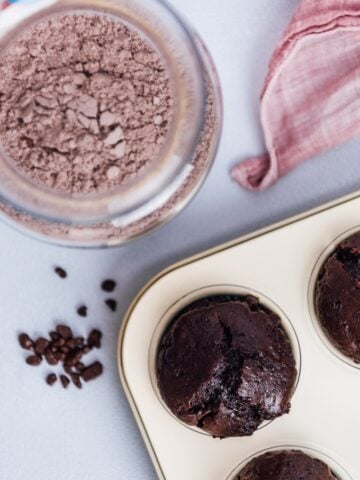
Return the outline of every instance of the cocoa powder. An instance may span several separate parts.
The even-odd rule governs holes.
[[[111,245],[119,243],[127,239],[138,236],[167,220],[171,215],[176,206],[187,200],[191,195],[195,193],[206,173],[213,158],[217,145],[219,128],[216,95],[209,80],[207,87],[207,97],[205,119],[198,143],[191,161],[191,170],[175,194],[159,208],[149,215],[124,227],[117,227],[110,223],[104,223],[86,227],[78,225],[69,225],[53,223],[38,219],[18,210],[6,203],[0,202],[0,211],[7,220],[19,227],[19,226],[42,237],[55,238],[61,241],[82,243]]]
[[[92,13],[71,13],[54,16],[40,22],[20,35],[0,60],[0,140],[9,157],[24,174],[28,175],[37,183],[60,192],[73,193],[101,192],[113,189],[132,178],[156,159],[164,143],[172,117],[173,100],[170,81],[164,64],[159,54],[151,44],[136,31],[114,17]]]

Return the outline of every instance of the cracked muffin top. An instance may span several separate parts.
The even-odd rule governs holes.
[[[342,242],[325,262],[319,274],[315,291],[315,306],[318,318],[322,327],[330,341],[346,356],[360,364],[360,233],[359,231]]]
[[[157,375],[160,392],[169,409],[182,421],[190,425],[198,427],[216,437],[243,436],[251,435],[263,421],[274,419],[290,411],[290,401],[296,379],[296,367],[290,341],[282,326],[279,316],[260,304],[257,298],[250,296],[243,297],[233,296],[216,296],[203,299],[193,303],[180,312],[175,318],[161,340],[157,360]]]
[[[330,480],[337,480],[337,477],[332,473],[327,465],[319,459],[313,458],[298,450],[282,450],[284,451],[268,452],[250,461],[235,479],[238,480]]]

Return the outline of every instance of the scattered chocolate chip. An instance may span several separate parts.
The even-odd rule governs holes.
[[[88,310],[87,306],[83,305],[81,306],[77,309],[77,311],[78,315],[82,317],[87,317]]]
[[[72,371],[72,366],[65,363],[64,362],[63,368],[66,373],[70,374]]]
[[[38,355],[42,355],[46,352],[45,351],[49,344],[49,341],[46,339],[42,337],[39,337],[35,342],[34,349],[36,354]]]
[[[56,328],[57,333],[64,339],[67,340],[73,337],[72,331],[70,327],[65,325],[58,325]]]
[[[20,346],[24,349],[29,350],[33,349],[34,344],[28,334],[23,333],[21,334],[20,334],[18,338]]]
[[[60,278],[65,279],[67,277],[67,273],[63,268],[59,267],[55,267],[54,270],[55,272]]]
[[[53,340],[57,340],[61,337],[60,336],[56,331],[51,331],[49,334],[50,338]]]
[[[101,346],[101,342],[102,334],[99,330],[95,329],[93,329],[90,333],[87,340],[87,343],[90,348],[100,348]]]
[[[77,345],[77,344],[74,338],[72,338],[68,340],[67,339],[66,346],[70,350],[76,347]]]
[[[103,367],[101,363],[97,361],[87,367],[81,372],[81,376],[85,382],[91,381],[92,380],[100,376],[103,372]]]
[[[76,365],[81,359],[83,355],[83,351],[81,349],[78,349],[71,351],[66,355],[65,362],[66,364],[71,366],[72,367]]]
[[[57,361],[61,361],[61,356],[65,354],[60,353],[62,352],[55,351],[54,353],[53,351],[53,354],[55,358]]]
[[[75,337],[77,338],[72,338],[67,341],[66,344],[66,345],[70,350],[83,345],[84,343],[84,338],[82,337]]]
[[[103,368],[101,362],[96,362],[89,366],[85,365],[82,360],[83,356],[88,353],[94,348],[101,348],[102,331],[93,328],[89,334],[87,340],[82,336],[74,337],[71,328],[65,325],[57,325],[55,330],[49,332],[49,339],[41,337],[39,337],[34,341],[25,333],[20,334],[18,338],[20,345],[27,350],[32,350],[35,352],[26,358],[26,362],[30,365],[39,365],[44,357],[49,365],[57,365],[60,361],[65,373],[69,376],[63,375],[58,376],[64,388],[66,388],[71,380],[78,388],[82,388],[81,378],[83,377],[85,381],[91,380],[102,374]],[[49,385],[53,385],[57,381],[58,377],[55,373],[51,373],[46,376],[46,381]]]
[[[112,312],[115,312],[117,308],[117,302],[113,299],[108,299],[104,301],[106,302],[105,303],[109,308]]]
[[[57,377],[56,374],[52,373],[50,374],[46,377],[46,383],[51,386],[57,381]]]
[[[60,380],[62,384],[62,386],[66,389],[68,386],[70,382],[70,381],[67,376],[66,376],[62,374],[60,376]]]
[[[42,360],[40,356],[36,355],[31,355],[26,358],[26,362],[27,364],[32,366],[36,366],[40,365],[40,364]]]
[[[75,367],[77,371],[77,372],[81,372],[86,368],[84,364],[85,363],[79,362],[75,365]]]
[[[60,338],[58,339],[53,341],[52,343],[52,347],[55,347],[56,349],[65,346],[65,340],[64,338]]]
[[[55,357],[55,353],[49,348],[47,348],[45,352],[45,356],[46,360],[47,361],[49,365],[55,365],[58,363],[58,359]]]
[[[101,285],[102,290],[109,293],[114,291],[114,290],[116,287],[116,283],[114,280],[110,279],[107,279],[103,281]]]
[[[70,376],[72,381],[77,388],[81,389],[82,387],[81,381],[80,379],[80,375],[76,373],[70,373]]]

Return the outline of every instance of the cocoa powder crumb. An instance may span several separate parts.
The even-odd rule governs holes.
[[[40,22],[20,35],[0,60],[0,141],[12,160],[22,173],[29,175],[35,182],[60,192],[72,193],[77,192],[84,193],[101,192],[115,188],[132,178],[157,158],[166,138],[173,113],[173,100],[169,78],[161,57],[150,43],[136,31],[113,17],[89,12],[85,13],[60,14]]]

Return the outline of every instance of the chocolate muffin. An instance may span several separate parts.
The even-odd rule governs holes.
[[[329,467],[325,463],[318,459],[313,458],[298,450],[283,450],[285,451],[268,452],[252,460],[240,473],[235,480],[338,480],[336,476],[331,472]]]
[[[360,232],[357,232],[339,244],[335,250],[326,261],[320,272],[315,289],[315,307],[318,319],[329,340],[346,356],[360,364]]]
[[[196,426],[216,437],[243,436],[251,435],[264,420],[272,420],[290,411],[290,401],[296,379],[296,367],[290,341],[282,326],[279,316],[260,304],[257,298],[250,296],[243,297],[233,296],[217,296],[203,299],[192,304],[179,313],[163,336],[158,350],[157,365],[158,384],[162,396],[169,409],[182,421],[192,426]]]

